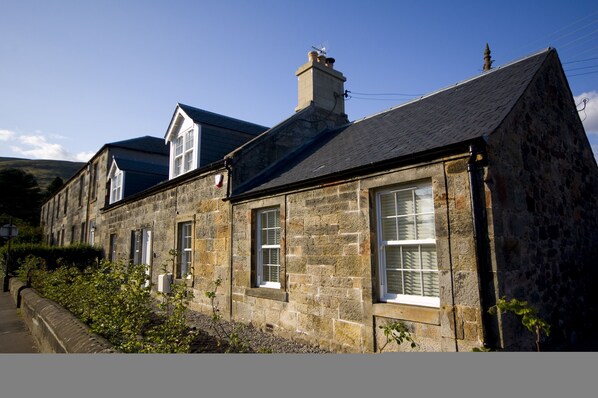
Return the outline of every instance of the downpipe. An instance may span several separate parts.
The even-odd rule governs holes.
[[[489,302],[488,298],[490,282],[488,278],[490,270],[487,225],[487,220],[485,206],[485,200],[483,196],[480,173],[482,165],[482,162],[486,161],[485,153],[479,150],[474,144],[469,146],[469,156],[467,166],[467,170],[469,179],[471,207],[472,207],[473,231],[475,246],[475,256],[478,279],[480,307],[482,312],[481,317],[481,324],[483,340],[483,346],[486,348],[492,348],[495,340],[490,325]]]

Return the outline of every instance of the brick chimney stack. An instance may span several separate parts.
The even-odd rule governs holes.
[[[334,62],[334,58],[327,58],[324,54],[319,55],[317,51],[312,51],[308,53],[308,62],[300,67],[295,73],[298,78],[298,104],[295,110],[298,111],[308,106],[313,102],[317,106],[327,110],[335,114],[344,114],[344,83],[346,80],[342,73],[333,69]]]

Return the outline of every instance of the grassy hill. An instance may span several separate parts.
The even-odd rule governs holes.
[[[35,160],[15,158],[0,157],[0,170],[11,168],[20,169],[33,175],[34,175],[42,191],[58,176],[65,182],[75,174],[86,163],[55,160]]]

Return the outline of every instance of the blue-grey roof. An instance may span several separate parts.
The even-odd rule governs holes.
[[[117,147],[152,153],[160,154],[165,155],[169,155],[169,146],[164,143],[164,139],[155,137],[147,136],[136,138],[110,143],[106,144],[106,146]]]
[[[263,126],[218,114],[179,103],[178,105],[195,123],[206,124],[253,135],[257,135],[268,129],[268,127]]]
[[[276,167],[266,174],[259,176],[238,195],[246,194],[325,177],[333,174],[379,164],[398,159],[408,159],[415,155],[439,150],[484,137],[494,132],[515,105],[535,75],[549,56],[557,52],[553,49],[548,49],[505,66],[493,69],[479,76],[378,114],[359,120],[335,130],[322,133],[308,146],[279,162],[280,167]]]
[[[119,169],[123,171],[139,173],[144,174],[151,174],[163,176],[168,176],[169,172],[167,160],[164,164],[159,164],[130,159],[122,158],[118,157],[114,157],[114,161],[115,161]]]

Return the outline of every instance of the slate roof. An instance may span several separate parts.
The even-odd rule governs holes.
[[[122,158],[118,157],[114,157],[114,160],[120,170],[138,173],[159,175],[168,177],[169,172],[168,167],[168,163],[160,164],[145,162],[137,160]]]
[[[218,114],[193,107],[184,104],[178,103],[178,106],[196,123],[213,125],[231,130],[247,133],[253,135],[257,135],[268,129],[268,127],[263,126]]]
[[[543,51],[507,65],[490,70],[476,77],[375,115],[354,122],[335,130],[322,133],[309,145],[280,162],[280,167],[276,167],[266,175],[259,176],[242,192],[238,192],[236,196],[248,194],[323,177],[337,173],[403,158],[407,159],[415,155],[453,146],[485,137],[497,129],[519,99],[544,62],[555,50],[550,48]]]
[[[143,137],[136,138],[110,143],[106,144],[106,146],[117,147],[151,153],[161,154],[165,155],[169,155],[169,146],[165,145],[164,140],[160,138],[149,136],[145,136]]]

